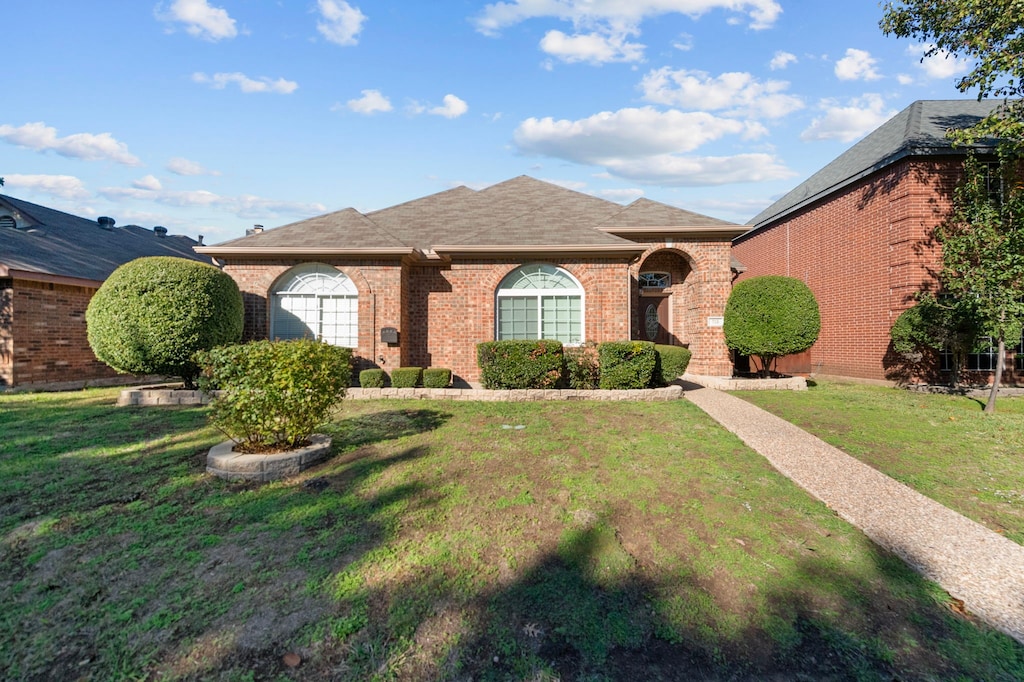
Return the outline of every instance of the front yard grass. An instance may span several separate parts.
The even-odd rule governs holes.
[[[983,414],[984,398],[913,392],[901,389],[844,382],[820,381],[805,391],[738,392],[734,394],[781,417],[899,481],[1020,544],[1024,544],[1024,397],[999,397],[996,414]]]
[[[328,429],[335,439],[336,457],[294,479],[262,486],[225,483],[204,473],[205,452],[223,437],[206,425],[205,408],[115,408],[115,390],[0,397],[0,679],[399,680],[724,680],[796,679],[863,680],[1016,680],[1024,678],[1024,647],[951,609],[950,598],[812,499],[689,403],[602,403],[348,402]],[[299,654],[298,667],[284,664],[288,653]]]

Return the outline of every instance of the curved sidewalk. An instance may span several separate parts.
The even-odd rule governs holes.
[[[723,392],[686,383],[684,396],[757,452],[766,457],[773,466],[863,532],[877,544],[899,556],[927,578],[936,582],[954,597],[963,601],[966,609],[987,623],[1024,644],[1024,546],[1017,544],[909,488],[795,426],[747,402]]]

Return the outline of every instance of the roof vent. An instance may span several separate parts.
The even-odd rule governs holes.
[[[114,229],[115,221],[112,217],[102,216],[97,219],[97,223],[101,229],[110,230]]]
[[[166,227],[160,226],[156,226],[152,229],[156,236],[161,238],[166,237],[168,231]]]
[[[0,216],[0,228],[6,228],[13,229],[17,227],[16,221],[14,217],[9,215]]]
[[[203,245],[203,242],[204,236],[200,234],[199,236],[198,234],[197,244],[201,246]]]
[[[264,226],[260,224],[256,224],[251,228],[246,228],[246,236],[250,236],[256,234],[262,233],[264,230]]]

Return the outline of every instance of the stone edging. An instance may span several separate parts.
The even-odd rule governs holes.
[[[398,399],[428,399],[517,402],[536,401],[577,401],[581,400],[604,401],[641,401],[646,402],[676,400],[683,396],[683,388],[677,384],[661,388],[629,390],[530,389],[500,390],[443,388],[351,388],[346,390],[346,399],[357,400]]]
[[[807,390],[807,383],[804,377],[757,379],[715,377],[686,374],[682,379],[708,388],[725,391],[762,390]]]
[[[210,403],[211,396],[199,390],[170,389],[160,388],[144,387],[140,388],[125,389],[120,392],[117,403],[118,406],[144,406],[167,405],[198,405]]]
[[[261,482],[267,482],[295,475],[325,459],[331,450],[331,438],[325,435],[315,434],[310,437],[311,444],[303,448],[272,454],[255,454],[237,453],[233,449],[236,443],[232,441],[223,442],[211,448],[207,456],[207,472],[227,480],[243,480]]]

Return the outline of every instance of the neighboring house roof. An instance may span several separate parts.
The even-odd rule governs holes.
[[[66,278],[99,282],[104,280],[120,265],[136,258],[148,256],[174,256],[209,262],[209,258],[198,256],[191,248],[199,243],[185,236],[158,236],[155,232],[135,226],[118,228],[109,223],[106,228],[95,220],[90,220],[8,196],[0,194],[0,215],[9,218],[0,225],[0,276],[20,275]]]
[[[977,123],[1003,102],[991,100],[920,100],[914,102],[759,214],[750,221],[753,227],[749,234],[908,156],[923,156],[957,154],[966,154],[967,148],[954,149],[945,134],[948,129],[962,129]],[[995,142],[989,141],[976,147],[991,148]]]
[[[400,254],[419,257],[441,254],[555,252],[640,253],[644,248],[631,240],[618,236],[619,228],[646,227],[646,232],[673,232],[673,228],[714,228],[731,231],[719,238],[731,238],[746,228],[642,198],[628,207],[525,176],[520,176],[478,191],[459,187],[365,214],[352,209],[313,218],[209,247],[199,247],[198,252],[219,256],[232,254],[276,256],[296,253],[323,254]]]

